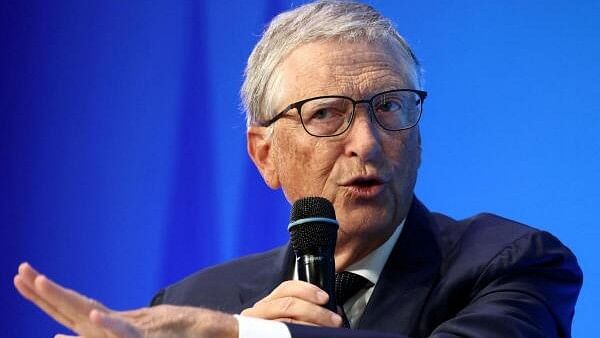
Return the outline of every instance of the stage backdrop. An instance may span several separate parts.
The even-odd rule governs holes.
[[[0,5],[0,243],[2,318],[0,331],[4,337],[39,338],[66,331],[18,296],[11,283],[19,262],[28,261],[58,281],[122,310],[146,305],[156,290],[202,267],[285,243],[289,206],[279,191],[269,191],[246,156],[244,120],[238,97],[245,61],[267,21],[277,12],[292,7],[292,1],[35,1],[3,0]],[[416,194],[432,209],[460,218],[482,211],[494,212],[555,233],[577,254],[586,278],[575,313],[574,337],[592,337],[600,331],[597,315],[600,281],[597,247],[600,236],[598,217],[600,166],[600,49],[600,1],[558,1],[374,1],[370,2],[394,20],[422,61],[429,93],[421,125],[424,153]]]

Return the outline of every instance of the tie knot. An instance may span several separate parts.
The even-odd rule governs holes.
[[[335,289],[336,302],[338,305],[342,305],[350,298],[354,295],[360,290],[364,288],[370,282],[365,278],[357,274],[348,271],[344,271],[336,274]]]

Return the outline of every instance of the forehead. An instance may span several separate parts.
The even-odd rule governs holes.
[[[344,95],[359,99],[369,97],[379,92],[391,89],[404,88],[417,88],[412,69],[401,57],[395,46],[387,43],[369,42],[352,42],[320,41],[306,44],[297,48],[286,57],[278,68],[278,83],[275,89],[275,106],[279,108],[293,102],[307,98],[324,95]]]

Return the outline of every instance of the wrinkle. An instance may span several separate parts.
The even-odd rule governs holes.
[[[349,130],[340,136],[325,138],[317,138],[308,134],[299,122],[288,119],[279,120],[273,145],[277,154],[276,158],[278,175],[284,193],[290,204],[305,196],[321,196],[332,201],[340,225],[336,250],[336,263],[345,264],[364,256],[388,238],[407,213],[412,196],[419,160],[418,129],[402,132],[389,132],[382,129],[370,116],[365,104],[357,105],[356,115]],[[353,44],[334,44],[321,42],[302,46],[290,53],[279,68],[282,73],[280,107],[302,99],[324,95],[343,95],[358,100],[368,99],[378,92],[406,86],[412,83],[410,77],[405,75],[401,60],[395,59],[393,51],[383,45]],[[377,196],[365,197],[346,184],[357,178],[366,176],[376,177],[384,182]]]

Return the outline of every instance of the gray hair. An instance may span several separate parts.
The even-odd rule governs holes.
[[[335,40],[342,42],[351,42],[362,41],[391,43],[399,47],[399,56],[407,66],[408,75],[420,86],[422,79],[421,69],[418,60],[405,40],[395,29],[391,21],[383,16],[370,6],[352,1],[330,0],[323,0],[307,4],[278,15],[273,19],[250,55],[245,71],[245,77],[241,92],[242,103],[246,112],[246,120],[247,126],[254,125],[271,118],[275,114],[273,104],[278,78],[277,67],[289,53],[300,46],[314,41]]]

